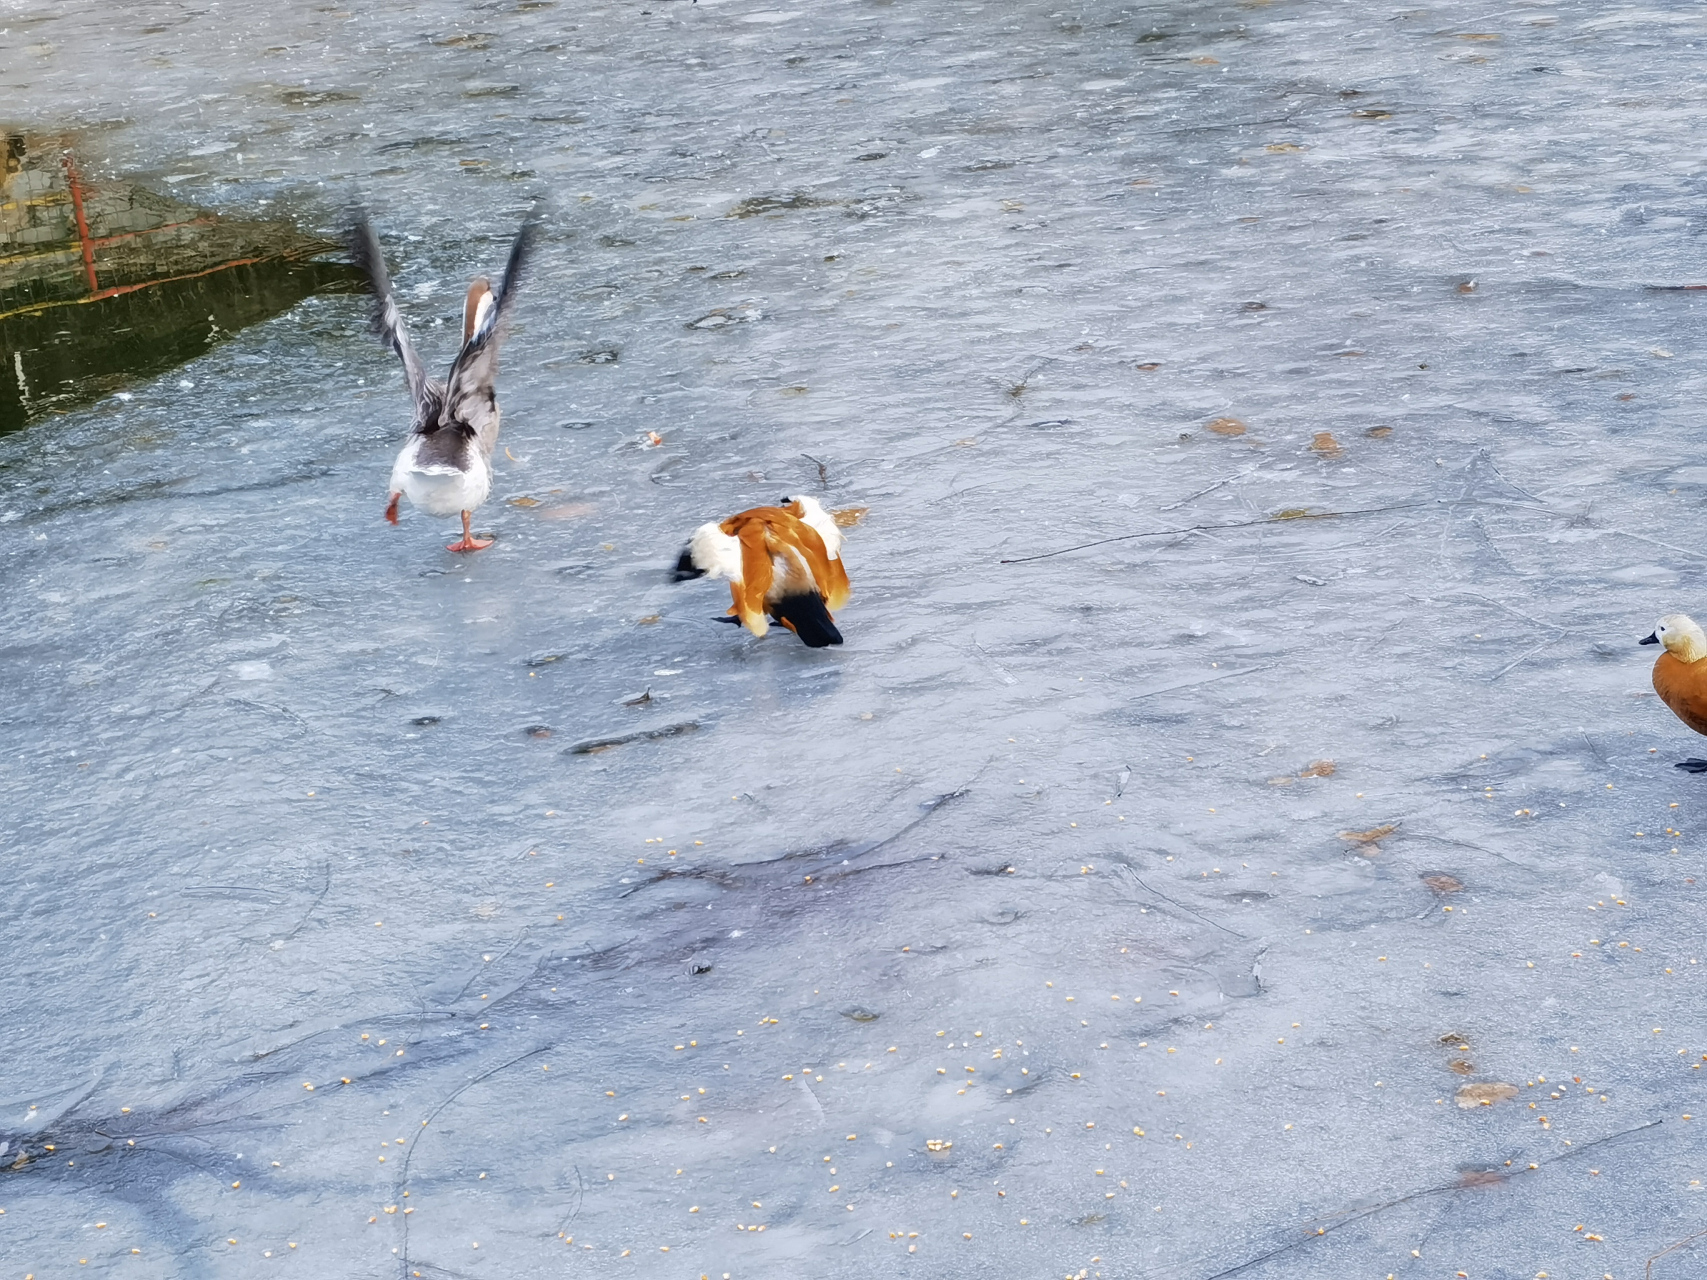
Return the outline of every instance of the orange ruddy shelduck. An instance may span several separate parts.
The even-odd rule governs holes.
[[[810,648],[844,643],[829,611],[843,606],[851,588],[840,554],[843,537],[832,516],[812,497],[783,498],[778,506],[752,508],[723,521],[708,523],[695,530],[673,570],[676,582],[703,576],[728,579],[733,603],[725,620],[743,625],[757,637],[768,632],[767,615],[795,632]]]
[[[1683,723],[1698,733],[1707,735],[1707,660],[1707,636],[1699,625],[1686,615],[1674,614],[1661,618],[1653,633],[1639,643],[1663,645],[1664,650],[1653,665],[1652,680],[1656,693]],[[1692,773],[1707,772],[1707,760],[1692,758],[1678,763],[1676,767]]]

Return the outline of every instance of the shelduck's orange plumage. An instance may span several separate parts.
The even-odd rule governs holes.
[[[1653,687],[1660,698],[1682,722],[1696,732],[1707,736],[1707,633],[1687,615],[1673,614],[1661,619],[1652,633],[1640,643],[1662,645],[1664,650],[1656,660],[1652,673]],[[1690,772],[1707,772],[1707,760],[1692,758],[1675,766]]]
[[[729,580],[732,602],[728,614],[758,637],[768,633],[767,615],[792,630],[811,648],[843,643],[829,610],[843,607],[852,589],[840,555],[842,535],[832,516],[812,497],[784,498],[778,506],[754,508],[697,528],[679,557],[674,574],[677,581],[704,576]]]

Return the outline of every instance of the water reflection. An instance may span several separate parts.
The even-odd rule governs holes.
[[[315,290],[359,288],[359,276],[345,264],[318,260],[337,246],[278,222],[234,221],[123,181],[89,182],[67,148],[15,133],[5,138],[0,210],[0,433],[18,429],[43,412],[63,410],[189,360],[234,331],[284,311]]]

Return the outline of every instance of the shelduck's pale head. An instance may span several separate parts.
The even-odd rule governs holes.
[[[1652,633],[1639,643],[1662,645],[1666,651],[1682,662],[1692,663],[1707,657],[1707,635],[1693,619],[1684,614],[1671,614],[1661,618]]]
[[[814,498],[808,495],[782,497],[778,505],[785,510],[789,510],[818,533],[824,544],[828,559],[835,560],[839,558],[839,551],[844,539],[835,517]]]

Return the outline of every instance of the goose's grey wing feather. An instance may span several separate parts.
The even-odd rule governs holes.
[[[407,335],[396,303],[378,239],[366,215],[358,213],[350,237],[350,247],[356,262],[368,274],[374,296],[373,326],[380,336],[397,354],[403,366],[412,400],[419,410],[426,390],[427,377],[423,366]]]
[[[531,213],[522,225],[512,245],[502,282],[493,295],[493,302],[459,352],[446,380],[446,392],[439,418],[441,425],[457,421],[467,424],[482,434],[496,412],[495,386],[500,339],[539,224]]]

